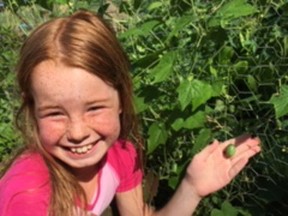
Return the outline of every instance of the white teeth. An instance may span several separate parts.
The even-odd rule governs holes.
[[[76,152],[78,153],[82,153],[82,148],[76,148]]]
[[[81,154],[87,153],[87,150],[88,152],[91,148],[92,150],[93,145],[91,144],[87,145],[82,147],[72,148],[69,149],[74,153]]]

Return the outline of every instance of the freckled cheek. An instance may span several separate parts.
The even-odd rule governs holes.
[[[118,135],[120,131],[120,120],[119,115],[113,114],[106,114],[108,115],[97,116],[99,117],[95,118],[90,122],[92,127],[104,135]]]
[[[42,144],[43,145],[47,147],[51,147],[57,144],[65,132],[65,128],[64,124],[55,123],[47,122],[46,121],[42,122],[40,121],[38,124],[39,136],[41,137],[39,137]]]

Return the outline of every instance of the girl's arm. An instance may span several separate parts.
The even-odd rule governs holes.
[[[197,206],[201,199],[201,198],[194,193],[192,188],[183,180],[181,184],[172,198],[169,202],[164,208],[159,211],[155,211],[152,207],[144,203],[143,199],[143,195],[142,186],[140,185],[133,189],[127,192],[119,193],[116,195],[117,205],[120,215],[127,216],[147,216],[162,215],[167,216],[172,215],[170,216],[181,215],[191,215],[191,209],[193,213]],[[186,193],[190,190],[188,189],[192,189],[191,193]],[[189,209],[184,207],[189,206]]]
[[[154,215],[173,216],[177,215],[186,216],[191,216],[202,198],[210,194],[219,190],[228,184],[245,166],[248,162],[249,159],[260,151],[260,140],[247,135],[245,135],[220,143],[216,140],[210,145],[205,148],[193,158],[187,169],[186,174],[172,198],[163,208],[158,211],[156,211],[144,204],[142,187],[140,185],[134,189],[123,193],[116,194],[118,208],[121,215],[130,216],[134,216],[142,215],[147,216]],[[224,153],[225,148],[230,144],[234,144],[236,147],[236,153],[232,158],[227,158]]]

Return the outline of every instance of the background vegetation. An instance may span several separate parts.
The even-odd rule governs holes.
[[[215,0],[211,1],[197,0],[133,0],[122,1],[80,0],[28,1],[22,0],[5,0],[0,6],[0,162],[6,159],[17,146],[21,144],[21,140],[14,129],[13,118],[18,105],[17,98],[17,89],[14,85],[14,69],[20,45],[34,27],[48,19],[70,13],[80,8],[85,8],[102,14],[113,23],[120,39],[131,60],[132,66],[132,73],[135,89],[135,103],[142,122],[142,133],[146,141],[147,177],[145,183],[147,201],[160,208],[167,201],[177,185],[187,164],[193,156],[213,139],[224,140],[248,132],[261,137],[263,152],[251,161],[249,166],[227,187],[203,200],[195,215],[228,216],[240,215],[247,216],[253,215],[281,216],[288,212],[288,154],[288,74],[287,70],[288,40],[288,3],[283,0]]]

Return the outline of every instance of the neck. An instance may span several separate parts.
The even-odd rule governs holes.
[[[94,195],[98,189],[98,177],[99,169],[97,165],[96,165],[92,167],[78,168],[80,169],[73,169],[73,173],[81,186],[85,192],[88,203],[91,203],[94,196]]]
[[[73,168],[72,172],[75,176],[79,183],[86,183],[92,181],[97,176],[99,169],[97,165],[93,165],[95,166],[91,166],[83,168]]]

